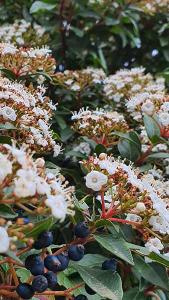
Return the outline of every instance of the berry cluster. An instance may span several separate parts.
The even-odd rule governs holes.
[[[36,293],[42,293],[49,288],[49,289],[53,290],[57,290],[57,273],[65,270],[68,266],[70,260],[74,261],[78,261],[82,259],[84,255],[85,249],[83,244],[74,244],[74,242],[67,247],[67,251],[64,251],[56,255],[54,254],[47,254],[42,256],[41,254],[32,254],[27,257],[25,261],[25,265],[26,269],[30,271],[33,276],[32,282],[31,284],[25,283],[19,283],[16,289],[17,294],[24,299],[30,299]],[[46,248],[52,245],[53,241],[53,236],[52,232],[48,231],[43,231],[45,232],[40,233],[36,241],[34,242],[33,247],[34,249],[39,250]],[[74,233],[76,238],[80,238],[82,239],[87,238],[90,232],[88,226],[83,222],[79,222],[74,228]],[[86,299],[85,296],[79,295],[73,299]],[[85,289],[88,290],[88,294],[92,292],[89,287]]]

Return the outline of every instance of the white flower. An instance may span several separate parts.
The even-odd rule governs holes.
[[[82,142],[76,147],[75,147],[74,151],[78,151],[82,153],[83,154],[89,155],[91,151],[90,146],[87,142]]]
[[[12,154],[18,162],[18,163],[22,165],[22,167],[26,167],[28,162],[27,159],[26,153],[25,153],[24,149],[21,148],[21,149],[16,148],[16,146],[13,142],[12,146],[7,144],[4,145],[5,148],[11,151]]]
[[[158,216],[151,216],[149,220],[149,224],[151,225],[153,230],[156,231],[160,232],[161,234],[165,234],[169,229],[165,221],[161,216],[157,215]]]
[[[56,157],[61,153],[61,145],[57,144],[55,144],[54,149],[53,148],[54,152],[53,156]]]
[[[49,196],[45,202],[47,206],[51,208],[52,214],[52,215],[58,219],[64,220],[67,212],[67,203],[64,196],[60,194],[55,196],[51,195]]]
[[[142,218],[139,216],[135,214],[129,214],[131,213],[127,214],[127,216],[126,220],[134,222],[138,222],[142,221]]]
[[[70,85],[74,82],[73,81],[72,79],[67,79],[69,80],[65,81],[65,84]]]
[[[164,126],[168,126],[169,124],[169,113],[167,112],[161,112],[160,114],[159,112],[158,118],[159,116],[160,123]]]
[[[78,84],[74,84],[71,86],[71,90],[75,91],[79,91],[80,90],[80,86]]]
[[[139,212],[144,212],[146,209],[146,207],[144,203],[142,202],[138,202],[136,206],[136,210]]]
[[[16,47],[12,44],[8,43],[1,43],[0,45],[1,53],[2,55],[9,54],[14,54],[18,51]]]
[[[149,100],[148,100],[144,103],[143,103],[142,107],[142,111],[147,114],[150,115],[152,115],[154,111],[154,104]]]
[[[22,197],[24,198],[25,197],[34,196],[36,192],[36,183],[32,181],[27,181],[27,179],[25,178],[20,177],[19,179],[15,180],[14,193],[17,197],[22,198]]]
[[[3,106],[5,107],[1,108],[0,113],[3,117],[3,118],[8,120],[8,119],[12,121],[15,121],[17,116],[15,112],[15,110],[8,106]]]
[[[43,168],[45,165],[45,160],[42,158],[37,158],[35,162],[35,163],[38,168]]]
[[[41,119],[39,119],[38,122],[38,124],[46,136],[47,135],[49,134],[49,126]]]
[[[86,179],[86,185],[89,189],[90,188],[95,191],[100,191],[103,185],[105,185],[107,183],[108,177],[100,172],[96,171],[90,171],[92,172],[88,173],[85,179]]]
[[[148,248],[149,251],[159,253],[160,251],[158,250],[162,250],[164,248],[161,242],[158,238],[154,237],[156,238],[150,238],[146,244],[145,242],[145,247]]]
[[[50,188],[49,184],[43,179],[39,177],[38,179],[37,177],[36,184],[36,189],[38,194],[42,195],[46,194],[46,195],[50,194],[51,189]]]
[[[5,228],[1,227],[0,228],[0,253],[6,253],[8,251],[10,242],[10,239],[7,232]]]
[[[8,160],[7,156],[0,153],[0,182],[2,182],[5,178],[7,175],[12,174],[12,162]]]
[[[114,96],[113,94],[113,100],[116,102],[120,102],[121,99],[123,95],[118,93],[117,92]]]

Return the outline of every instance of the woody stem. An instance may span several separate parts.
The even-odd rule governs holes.
[[[106,213],[105,204],[104,196],[104,192],[101,192],[101,197],[102,211],[102,218],[105,218]]]

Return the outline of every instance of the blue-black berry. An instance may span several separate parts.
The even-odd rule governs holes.
[[[86,238],[88,236],[90,232],[88,226],[84,223],[86,222],[81,222],[77,224],[76,224],[74,228],[74,233],[76,237],[82,238]]]
[[[59,64],[58,66],[57,64],[56,71],[57,72],[64,72],[65,68],[64,64]]]
[[[17,293],[21,298],[26,299],[31,299],[33,297],[34,293],[34,291],[31,285],[27,283],[21,283],[17,286],[16,291]]]
[[[29,256],[28,256],[25,261],[25,266],[32,274],[36,276],[38,275],[42,275],[44,272],[44,263],[42,259],[39,255],[34,254]]]
[[[56,288],[57,282],[57,277],[55,273],[51,271],[49,271],[43,275],[46,277],[46,278],[48,282],[48,287],[52,290]]]
[[[105,270],[113,270],[111,271],[115,272],[117,267],[117,263],[116,259],[112,258],[113,259],[105,260],[102,264],[102,269]]]
[[[88,300],[88,299],[85,295],[81,294],[79,295],[75,297],[74,296],[74,300]]]
[[[92,295],[96,294],[96,292],[90,288],[87,284],[85,284],[85,288],[86,292],[90,295]]]
[[[66,269],[67,268],[69,263],[69,259],[68,255],[61,253],[63,254],[60,254],[56,256],[60,262],[61,263],[59,267],[58,266],[58,271],[62,271]]]
[[[74,261],[78,261],[82,259],[84,255],[84,246],[79,244],[80,245],[70,245],[69,249],[68,250],[68,254],[70,259]]]
[[[48,281],[46,277],[42,275],[39,275],[35,277],[34,278],[32,282],[32,286],[34,290],[34,291],[42,293],[43,292],[48,288]]]
[[[53,243],[53,236],[52,232],[48,231],[45,231],[41,233],[40,234],[34,244],[34,248],[38,250],[49,246]]]
[[[47,255],[44,261],[44,264],[47,269],[54,272],[57,272],[60,266],[61,266],[61,262],[60,261],[57,257],[57,256],[52,255],[48,255],[48,257]]]

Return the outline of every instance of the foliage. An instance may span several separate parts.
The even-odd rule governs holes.
[[[167,300],[169,296],[169,282],[168,278],[169,254],[169,117],[168,73],[167,65],[169,60],[168,33],[169,3],[160,1],[96,0],[65,0],[17,1],[6,0],[2,3],[0,27],[0,202],[0,299],[24,297],[23,293],[30,292],[25,297],[30,299],[82,299],[99,300],[103,299],[122,300]],[[32,288],[32,283],[39,275],[49,288],[42,290],[42,281],[36,290]],[[54,288],[46,276],[48,270],[54,272]],[[34,269],[34,259],[39,262]]]

